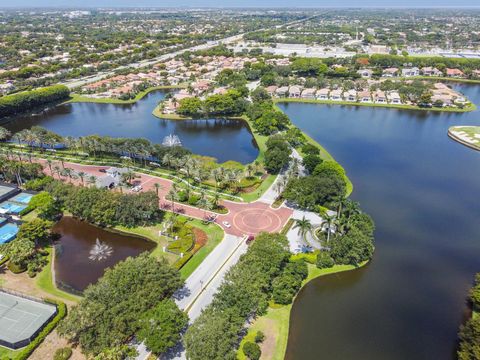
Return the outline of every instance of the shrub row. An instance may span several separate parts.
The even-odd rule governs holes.
[[[52,86],[5,96],[0,98],[0,118],[3,117],[17,114],[38,106],[68,98],[70,93],[69,89],[65,86],[61,85]]]

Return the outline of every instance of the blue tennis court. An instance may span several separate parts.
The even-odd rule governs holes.
[[[0,227],[0,244],[3,244],[8,242],[14,239],[16,236],[18,232],[18,226],[15,224],[8,223]]]
[[[32,194],[25,193],[21,193],[17,195],[10,199],[8,200],[15,202],[21,203],[24,204],[28,204],[33,196]]]
[[[8,201],[6,201],[0,204],[0,213],[18,214],[28,206],[26,205],[25,205]]]

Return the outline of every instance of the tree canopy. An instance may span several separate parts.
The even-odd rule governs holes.
[[[107,348],[121,345],[140,328],[137,319],[162,301],[171,297],[175,291],[181,287],[183,283],[178,272],[174,269],[163,259],[159,260],[145,253],[135,258],[129,258],[117,264],[111,269],[107,269],[103,277],[96,283],[89,286],[84,292],[84,297],[71,311],[68,317],[62,321],[58,328],[58,332],[74,343],[80,344],[84,352],[89,355],[97,355]]]

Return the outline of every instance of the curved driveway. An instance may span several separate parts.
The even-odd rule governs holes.
[[[224,229],[227,234],[238,236],[251,235],[255,235],[262,231],[269,232],[279,232],[291,216],[293,211],[285,207],[274,209],[266,202],[258,201],[247,203],[242,203],[223,200],[220,203],[228,209],[228,214],[218,214],[216,222]],[[161,185],[159,191],[160,207],[166,210],[172,211],[171,206],[171,201],[165,199],[172,185],[172,181],[155,176],[140,173],[136,173],[139,177],[135,181],[142,185],[143,191],[156,191],[154,184],[157,183]],[[175,203],[173,211],[192,217],[203,219],[207,216],[215,215],[213,212],[187,205]],[[65,162],[65,166],[74,169],[77,173],[81,171],[98,177],[106,175],[99,170],[108,168],[108,166],[103,166],[85,165],[74,163]],[[44,172],[50,175],[52,175],[46,166]],[[223,225],[224,220],[229,223],[230,227]],[[73,180],[78,184],[80,180]]]

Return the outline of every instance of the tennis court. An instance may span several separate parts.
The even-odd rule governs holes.
[[[32,194],[24,193],[23,192],[9,199],[11,201],[24,204],[28,204],[33,196]]]
[[[0,290],[0,345],[13,349],[17,349],[25,346],[33,340],[38,333],[55,315],[57,310],[55,306],[8,293]]]
[[[1,223],[1,219],[0,221],[0,244],[3,244],[8,242],[14,239],[16,236],[18,232],[18,228],[17,224],[7,223],[2,226]]]
[[[8,213],[13,214],[18,214],[27,207],[27,205],[15,203],[8,201],[6,201],[0,204],[0,214],[4,214]]]

